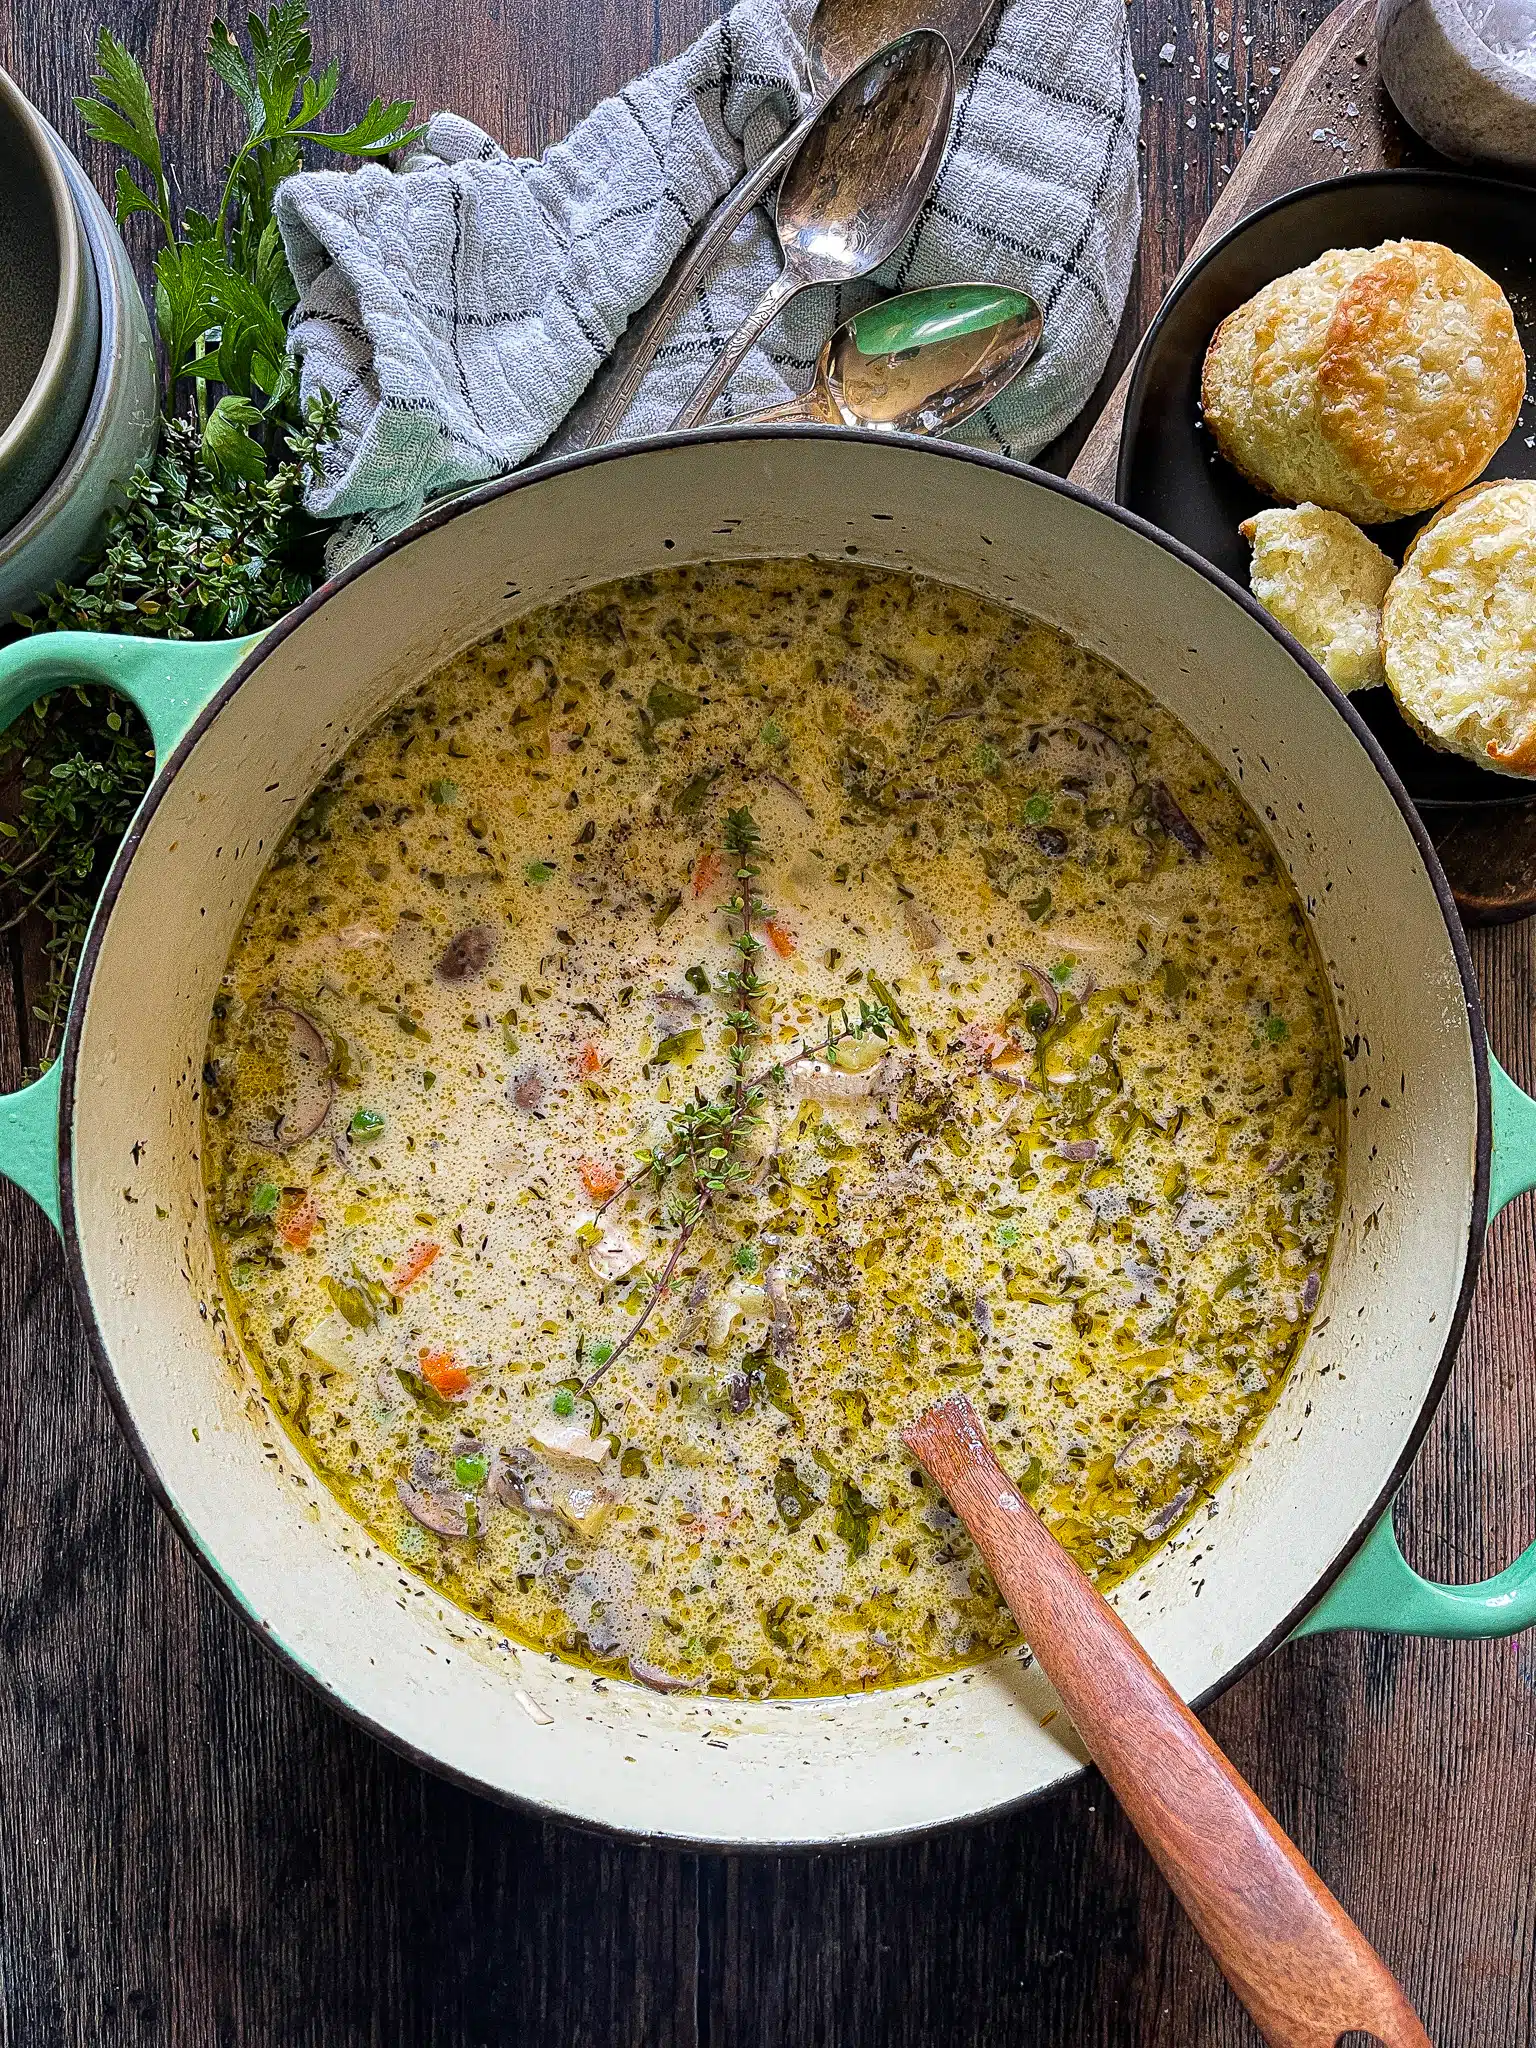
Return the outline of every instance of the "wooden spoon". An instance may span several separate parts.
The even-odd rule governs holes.
[[[957,1394],[937,1404],[902,1431],[903,1441],[942,1489],[985,1559],[1035,1657],[1055,1687],[1082,1740],[1270,2048],[1326,2048],[1372,2038],[1387,2048],[1430,2048],[1429,2038],[1382,1960],[1110,1607],[1002,1472],[968,1399]]]

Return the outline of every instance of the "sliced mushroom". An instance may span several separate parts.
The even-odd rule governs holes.
[[[776,1259],[764,1272],[763,1285],[770,1311],[770,1342],[776,1360],[781,1362],[795,1349],[798,1333],[794,1312],[789,1299],[787,1280],[780,1263]]]
[[[1181,1489],[1152,1518],[1146,1525],[1144,1533],[1149,1540],[1158,1541],[1183,1515],[1194,1500],[1197,1490],[1196,1483],[1190,1483]]]
[[[461,1538],[468,1536],[468,1518],[464,1501],[457,1496],[418,1487],[404,1480],[396,1481],[397,1494],[406,1511],[421,1525],[444,1537]]]
[[[1055,984],[1045,972],[1031,962],[1022,962],[1022,971],[1033,983],[1048,1011],[1047,1028],[1056,1022],[1059,1014],[1060,1003],[1059,994]]]
[[[1162,828],[1193,856],[1199,859],[1206,851],[1206,843],[1200,833],[1181,808],[1163,782],[1157,780],[1150,786],[1153,812]]]
[[[703,1310],[708,1301],[714,1285],[714,1280],[708,1268],[701,1268],[694,1278],[687,1297],[684,1314],[677,1331],[676,1342],[680,1345],[690,1345],[696,1342],[703,1320]]]
[[[530,1069],[514,1078],[508,1085],[509,1098],[515,1106],[526,1112],[537,1114],[540,1110],[546,1091],[546,1083],[536,1070]]]
[[[321,1027],[312,1016],[290,1004],[273,999],[264,1006],[268,1016],[282,1021],[287,1030],[285,1105],[275,1119],[270,1140],[263,1134],[253,1141],[285,1153],[314,1136],[324,1124],[337,1092],[330,1049]]]
[[[493,1459],[487,1481],[487,1491],[505,1506],[517,1508],[534,1515],[546,1515],[555,1513],[554,1502],[543,1493],[535,1474],[533,1457],[525,1447],[518,1447],[511,1452],[498,1452]]]
[[[435,971],[440,980],[451,982],[476,979],[485,973],[495,954],[498,936],[491,926],[482,923],[469,926],[450,940],[439,957]]]
[[[630,1656],[627,1661],[630,1672],[636,1681],[649,1689],[662,1694],[671,1694],[700,1690],[707,1682],[703,1677],[685,1678],[669,1673],[661,1667]]]
[[[1083,721],[1069,720],[1055,726],[1045,725],[1029,728],[1029,737],[1021,753],[1037,771],[1041,769],[1060,783],[1075,777],[1079,782],[1087,769],[1103,780],[1117,772],[1126,774],[1133,784],[1138,780],[1134,763],[1123,745],[1102,728]]]
[[[664,1035],[672,1035],[686,1028],[697,1015],[702,1006],[699,998],[689,993],[662,987],[653,991],[653,1005],[658,1025]]]

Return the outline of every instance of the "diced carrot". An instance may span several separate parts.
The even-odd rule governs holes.
[[[389,1281],[390,1292],[398,1295],[423,1275],[439,1254],[441,1247],[435,1240],[422,1239],[413,1244]]]
[[[582,1046],[578,1061],[577,1069],[580,1076],[585,1079],[595,1075],[602,1066],[601,1057],[594,1043],[588,1042]]]
[[[796,942],[793,932],[779,919],[771,917],[765,921],[765,931],[770,944],[777,955],[782,958],[788,958],[795,952]]]
[[[423,1375],[435,1391],[444,1398],[452,1398],[464,1392],[470,1384],[470,1373],[454,1361],[449,1351],[424,1347],[419,1355]]]
[[[607,1163],[589,1158],[583,1158],[578,1165],[579,1175],[586,1192],[593,1201],[606,1200],[620,1186],[621,1176],[618,1169]]]
[[[321,1212],[313,1193],[307,1191],[296,1198],[286,1191],[280,1199],[276,1214],[275,1225],[278,1233],[290,1247],[300,1250],[308,1248],[314,1232],[321,1220]]]
[[[719,851],[711,847],[703,850],[696,861],[692,877],[693,894],[697,898],[718,883],[723,873],[723,862]]]

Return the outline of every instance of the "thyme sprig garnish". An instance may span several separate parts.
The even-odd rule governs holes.
[[[680,1193],[669,1217],[676,1234],[661,1270],[634,1323],[582,1383],[588,1393],[632,1345],[667,1292],[685,1248],[717,1199],[755,1178],[756,1164],[743,1155],[746,1136],[765,1122],[762,1111],[770,1086],[782,1085],[790,1068],[807,1059],[822,1058],[834,1065],[840,1044],[874,1035],[887,1042],[896,1028],[886,1005],[859,1000],[857,1019],[845,1008],[828,1019],[825,1036],[752,1073],[752,1051],[762,1043],[774,992],[757,971],[763,944],[756,928],[767,919],[767,909],[757,890],[761,851],[761,832],[748,808],[728,811],[724,835],[726,851],[733,858],[736,889],[725,910],[737,962],[719,983],[732,1003],[725,1015],[732,1076],[729,1087],[714,1099],[698,1096],[671,1114],[662,1143],[640,1154],[640,1166],[598,1207],[597,1218],[629,1192],[649,1181],[659,1191],[680,1182]]]

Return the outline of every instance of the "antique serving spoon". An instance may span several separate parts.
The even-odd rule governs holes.
[[[815,283],[843,283],[868,274],[891,256],[909,234],[937,174],[954,112],[954,67],[947,42],[935,32],[924,30],[908,35],[870,59],[826,103],[785,175],[777,199],[776,224],[785,259],[783,270],[736,331],[673,422],[679,428],[698,425],[757,338],[802,290]]]
[[[935,1480],[978,1546],[1038,1662],[1055,1688],[1085,1746],[1271,2048],[1337,2048],[1338,2043],[1372,2040],[1391,2048],[1430,2048],[1428,2036],[1381,1959],[1076,1563],[1055,1540],[999,1467],[969,1400],[957,1394],[935,1405],[901,1432],[904,1442]]]
[[[807,30],[807,60],[811,98],[806,111],[771,151],[744,175],[713,212],[678,261],[652,311],[624,372],[587,439],[594,446],[611,439],[633,402],[661,344],[687,300],[717,260],[726,242],[795,156],[825,104],[838,87],[877,52],[906,33],[925,28],[943,34],[956,61],[972,47],[995,8],[996,0],[820,0]]]
[[[796,421],[940,435],[969,419],[1001,392],[1035,355],[1041,334],[1041,317],[1034,301],[1025,293],[979,282],[917,289],[877,303],[844,322],[823,346],[811,388],[803,395],[747,416],[749,424]]]

